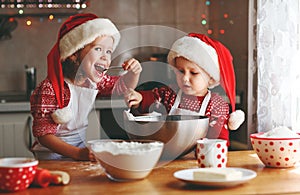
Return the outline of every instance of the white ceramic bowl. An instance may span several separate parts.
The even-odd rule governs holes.
[[[250,135],[251,143],[255,151],[260,159],[264,164],[265,166],[270,167],[284,168],[288,167],[292,167],[296,165],[296,164],[300,162],[300,138],[278,138],[262,137],[260,136],[264,133],[256,133]]]
[[[164,149],[162,156],[162,159],[171,160],[177,158],[186,154],[190,152],[195,148],[197,140],[206,137],[208,129],[208,125],[209,121],[208,117],[202,116],[180,115],[169,115],[167,116],[141,116],[137,117],[133,120],[124,120],[125,129],[130,139],[142,139],[157,140],[162,142],[165,144]]]
[[[1,158],[0,161],[0,191],[9,192],[21,191],[22,190],[27,189],[32,182],[34,178],[36,171],[37,166],[39,161],[32,158],[28,158],[22,157],[23,158],[12,157],[8,157],[6,158]]]
[[[91,142],[89,147],[101,165],[105,170],[106,175],[112,180],[117,181],[126,181],[142,179],[148,176],[155,167],[161,156],[164,144],[158,141],[145,140],[131,141],[112,140],[106,139],[108,140],[94,140]]]

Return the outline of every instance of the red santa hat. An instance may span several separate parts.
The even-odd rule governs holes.
[[[195,63],[205,70],[214,80],[209,87],[212,88],[220,84],[221,84],[227,95],[231,104],[232,112],[229,119],[228,125],[230,130],[236,130],[242,124],[245,119],[244,112],[240,110],[235,110],[236,93],[235,92],[235,77],[233,65],[232,60],[233,60],[232,56],[230,52],[223,44],[218,41],[212,39],[205,35],[195,33],[191,33],[179,39],[174,43],[168,55],[168,61],[171,65],[175,65],[175,58],[180,56],[185,58]]]
[[[64,123],[69,120],[69,110],[64,110],[63,96],[64,92],[64,78],[62,70],[62,64],[60,63],[80,49],[84,48],[88,44],[94,41],[97,37],[106,35],[107,36],[112,36],[114,40],[113,47],[113,51],[119,43],[120,38],[120,34],[118,30],[114,24],[108,19],[104,18],[99,18],[93,14],[87,13],[85,14],[77,14],[68,18],[62,25],[59,31],[57,41],[49,53],[47,57],[48,69],[48,77],[52,84],[53,85],[57,101],[60,109],[58,109],[52,116],[56,123]]]

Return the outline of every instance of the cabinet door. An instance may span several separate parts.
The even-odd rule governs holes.
[[[100,120],[99,122],[100,116],[99,118],[100,111],[93,109],[89,115],[88,122],[88,128],[86,134],[86,140],[93,140],[100,139],[100,128],[101,130],[100,124]]]
[[[113,139],[122,139],[127,140],[128,138],[126,131],[123,128],[124,124],[123,117],[123,113],[125,109],[126,108],[112,108],[114,109],[109,108],[107,109],[101,109],[100,112],[101,133],[101,138],[108,139],[108,138]]]
[[[30,114],[28,113],[5,113],[0,115],[0,157],[33,157],[33,155],[29,150],[28,148],[30,144],[31,136],[29,128],[31,124],[30,123],[30,118],[29,120]]]
[[[33,157],[33,154],[29,151],[29,147],[31,146],[34,139],[31,134],[31,126],[32,126],[30,113],[1,113],[0,116],[0,157]],[[99,111],[93,110],[89,116],[89,123],[87,133],[87,140],[100,139],[100,132]]]

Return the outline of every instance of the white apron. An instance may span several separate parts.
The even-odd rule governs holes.
[[[81,87],[72,84],[67,82],[70,90],[70,100],[68,106],[71,110],[73,115],[72,119],[67,123],[65,124],[58,125],[58,129],[55,135],[67,143],[74,146],[82,148],[85,147],[86,130],[88,126],[88,116],[93,107],[98,90],[89,88]],[[51,151],[47,148],[38,143],[32,149],[37,159],[42,160],[73,160],[70,158],[68,158],[56,153]],[[95,84],[93,87],[96,88]]]
[[[208,89],[208,92],[205,97],[201,105],[199,112],[197,112],[185,109],[178,108],[181,98],[182,92],[180,89],[175,100],[174,104],[171,109],[169,113],[169,115],[198,115],[205,116],[205,114],[209,101],[211,97],[211,93]]]

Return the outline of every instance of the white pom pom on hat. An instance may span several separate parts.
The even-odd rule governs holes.
[[[230,115],[229,121],[228,122],[228,126],[230,130],[237,130],[244,121],[245,119],[245,113],[241,110],[237,110],[233,112]]]
[[[232,57],[230,52],[223,44],[218,41],[214,40],[203,34],[189,33],[188,35],[181,38],[174,42],[170,51],[168,55],[168,60],[169,64],[174,65],[176,57],[183,57],[195,63],[202,68],[213,78],[215,82],[211,83],[210,88],[212,88],[220,84],[226,93],[229,99],[231,105],[232,111],[228,122],[228,126],[230,130],[234,130],[238,129],[240,125],[244,122],[245,118],[243,110],[235,110],[236,93],[235,92],[235,77],[234,70],[232,62]]]
[[[63,107],[65,108],[55,110],[51,115],[51,116],[55,123],[60,124],[64,124],[70,121],[72,118],[73,117],[71,109],[68,107]]]

